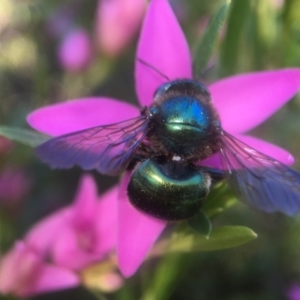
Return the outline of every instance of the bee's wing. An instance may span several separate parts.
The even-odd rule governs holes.
[[[273,212],[278,211],[290,215],[294,215],[300,211],[300,174],[285,165],[266,155],[252,148],[224,131],[222,138],[221,156],[224,164],[225,172],[228,181],[239,199],[245,202],[256,209],[267,212]]]
[[[68,168],[77,165],[86,170],[97,169],[101,174],[116,175],[126,168],[134,152],[147,132],[148,120],[144,115],[139,117],[114,124],[95,127],[57,137],[49,140],[36,148],[37,155],[45,162],[54,168]]]

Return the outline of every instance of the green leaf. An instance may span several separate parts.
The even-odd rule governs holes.
[[[6,126],[0,126],[0,135],[5,137],[13,141],[19,142],[28,146],[35,147],[43,143],[49,139],[49,137],[43,134],[28,129],[18,128]]]
[[[166,245],[165,252],[180,252],[203,251],[212,251],[231,248],[239,246],[244,244],[256,238],[258,235],[249,228],[241,226],[226,226],[222,227],[213,228],[210,235],[208,239],[203,236],[191,234],[187,235],[178,235]]]
[[[236,0],[232,0],[230,12],[228,19],[226,33],[223,44],[221,48],[220,58],[221,72],[221,77],[226,76],[235,72],[237,68],[240,49],[240,43],[242,35],[245,34],[244,30],[248,19],[251,12],[251,0],[242,0],[244,1]],[[245,59],[245,55],[243,59]]]
[[[209,219],[205,214],[203,211],[199,211],[199,213],[193,217],[189,219],[188,220],[188,224],[198,233],[206,238],[209,238],[210,232],[211,234],[212,227],[211,223]]]
[[[215,217],[233,205],[236,204],[237,200],[233,195],[233,194],[227,183],[221,182],[213,186],[202,208],[203,212],[211,219]]]
[[[227,16],[231,1],[228,0],[224,3],[223,3],[212,18],[202,38],[196,47],[194,58],[194,70],[195,74],[199,76],[203,72],[207,66],[212,53],[216,41],[219,33],[225,20]]]

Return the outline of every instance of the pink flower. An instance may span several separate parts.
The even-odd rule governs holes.
[[[9,206],[16,204],[29,192],[32,182],[31,176],[25,170],[14,167],[7,167],[2,169],[0,173],[0,198],[1,202],[6,204]]]
[[[72,206],[61,210],[42,221],[33,228],[25,237],[25,241],[34,249],[39,252],[49,252],[49,246],[51,246],[51,258],[57,264],[73,270],[80,269],[92,262],[102,259],[115,245],[116,221],[116,201],[118,190],[114,188],[99,198],[97,195],[97,190],[96,185],[91,176],[85,175],[82,180],[74,202]],[[47,236],[44,235],[47,231]]]
[[[213,101],[219,113],[223,128],[230,133],[237,136],[254,148],[275,158],[286,164],[291,164],[293,160],[291,155],[285,150],[264,141],[242,134],[261,123],[287,102],[298,90],[300,86],[300,69],[286,69],[281,70],[251,73],[235,76],[218,81],[209,86]],[[145,18],[137,50],[137,57],[145,61],[165,75],[171,80],[181,78],[192,78],[192,66],[189,48],[182,31],[167,1],[163,0],[152,0]],[[46,107],[35,111],[28,116],[28,122],[34,128],[49,135],[56,136],[70,132],[110,123],[114,123],[138,116],[141,109],[114,99],[102,97],[89,98],[80,99]],[[126,172],[120,185],[120,193],[118,201],[118,216],[117,253],[120,269],[125,276],[131,276],[137,269],[164,228],[166,223],[141,213],[130,205],[126,192],[130,173]],[[155,89],[167,80],[157,72],[137,61],[135,67],[136,89],[141,107],[150,105]]]
[[[108,55],[113,56],[117,56],[131,40],[137,32],[145,12],[147,3],[146,0],[99,0],[98,4],[95,28],[96,32],[96,36],[98,41],[99,49]]]
[[[81,29],[74,29],[70,32],[65,36],[64,36],[58,49],[58,56],[61,66],[66,70],[72,72],[78,72],[84,70],[89,64],[92,58],[92,44],[89,35],[85,30]]]
[[[290,286],[288,292],[287,291],[287,296],[289,300],[300,300],[300,285],[298,284],[294,284]]]
[[[115,187],[99,198],[95,182],[90,175],[85,175],[82,179],[73,204],[51,215],[34,226],[25,237],[23,241],[16,243],[12,250],[2,259],[0,270],[0,292],[5,293],[12,293],[23,296],[54,290],[61,289],[81,284],[76,272],[83,269],[90,264],[104,259],[106,255],[114,249],[116,236],[116,201],[118,191]]]
[[[10,293],[22,297],[27,297],[35,294],[73,287],[79,285],[80,281],[77,275],[73,272],[64,268],[49,263],[37,253],[33,250],[25,243],[20,241],[15,243],[13,249],[3,257],[0,266],[0,289],[1,293],[6,294]]]

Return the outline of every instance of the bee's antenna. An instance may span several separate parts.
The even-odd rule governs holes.
[[[140,58],[137,58],[137,61],[150,68],[153,70],[165,79],[169,81],[170,81],[170,78],[164,74],[152,65],[148,63]]]

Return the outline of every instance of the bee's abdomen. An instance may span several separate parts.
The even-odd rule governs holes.
[[[184,165],[182,162],[170,161],[160,158],[146,160],[139,165],[137,167],[133,173],[128,188],[128,195],[131,202],[135,207],[157,218],[168,220],[178,220],[190,218],[198,212],[202,205],[209,190],[210,184],[210,179],[209,175],[199,171],[194,165]]]

